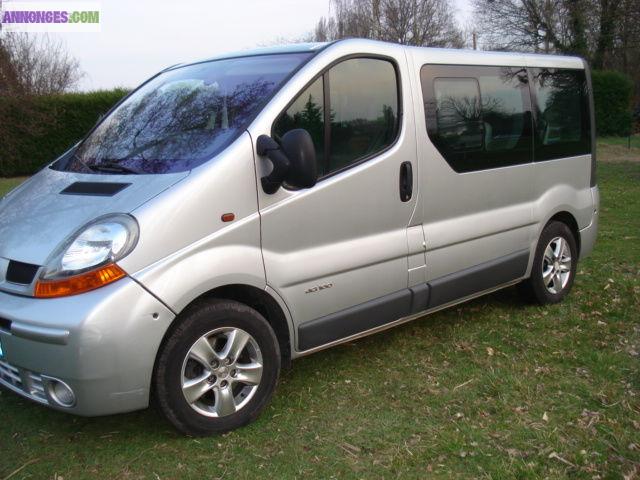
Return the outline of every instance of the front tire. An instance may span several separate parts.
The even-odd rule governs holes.
[[[221,433],[241,427],[256,419],[269,402],[274,392],[280,371],[281,361],[278,341],[270,325],[260,313],[239,302],[224,300],[210,300],[199,302],[188,309],[179,320],[178,326],[171,332],[163,345],[159,354],[153,379],[156,401],[162,413],[176,429],[188,435],[199,436]]]
[[[553,304],[562,301],[567,295],[571,289],[575,278],[578,256],[576,240],[570,228],[562,222],[552,221],[543,229],[537,246],[530,277],[521,284],[520,288],[527,298],[541,304]]]

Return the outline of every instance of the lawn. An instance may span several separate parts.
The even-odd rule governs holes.
[[[103,418],[78,418],[48,410],[1,390],[0,395],[0,479],[157,479],[332,478],[576,478],[580,479],[639,478],[640,459],[640,162],[601,162],[598,175],[602,198],[601,229],[596,251],[581,264],[573,292],[564,304],[544,307],[523,304],[511,288],[386,332],[298,360],[282,379],[273,403],[255,424],[220,437],[201,439],[185,438],[175,433],[153,410]]]
[[[17,177],[19,178],[0,178],[0,197],[8,192],[17,186],[25,180],[25,178]]]
[[[628,148],[631,146],[631,148],[640,148],[640,134],[635,134],[630,137],[601,137],[597,140],[600,146],[605,145],[615,145],[622,146]]]

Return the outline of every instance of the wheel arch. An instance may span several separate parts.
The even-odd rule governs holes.
[[[246,284],[228,284],[211,289],[194,299],[178,313],[166,333],[156,355],[156,359],[167,339],[179,323],[182,314],[198,303],[210,299],[233,300],[253,308],[264,317],[273,329],[279,344],[283,367],[288,367],[291,363],[293,344],[292,330],[286,314],[283,308],[275,298],[268,291]]]
[[[553,221],[557,221],[565,224],[571,231],[575,239],[578,256],[579,257],[581,249],[580,229],[579,228],[578,223],[574,215],[567,211],[563,210],[556,213],[548,219],[543,228]]]

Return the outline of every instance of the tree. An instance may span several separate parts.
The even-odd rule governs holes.
[[[482,35],[481,40],[484,48],[502,50],[515,50],[579,55],[589,60],[595,69],[611,69],[618,70],[632,77],[636,85],[636,96],[640,99],[640,0],[474,0],[476,29]]]
[[[75,87],[83,75],[80,69],[78,61],[67,51],[64,43],[47,35],[29,35],[25,33],[6,33],[0,39],[0,94],[7,93],[30,95],[37,95],[56,94],[71,90]]]
[[[608,56],[611,52],[616,34],[616,23],[621,20],[619,13],[622,13],[620,7],[621,3],[617,0],[598,0],[597,5],[599,8],[598,14],[599,18],[598,27],[599,27],[596,42],[596,48],[593,57],[593,64],[596,69],[600,69],[604,68]]]
[[[451,5],[444,0],[332,0],[333,16],[320,18],[315,30],[315,41],[330,41],[344,38],[355,37],[388,41],[410,45],[461,48],[464,44],[462,31],[456,24]]]
[[[21,145],[25,138],[37,137],[45,134],[46,130],[58,122],[58,114],[52,109],[42,108],[42,104],[37,103],[37,96],[62,93],[73,88],[82,77],[77,60],[67,52],[62,42],[54,40],[47,36],[32,36],[22,33],[5,33],[0,38],[0,170],[11,168],[12,159],[19,158]],[[17,135],[7,135],[6,131],[14,131]]]
[[[557,2],[549,0],[474,0],[477,25],[477,31],[482,32],[483,46],[498,50],[535,51],[551,52],[565,49],[566,45],[571,42],[570,35],[570,27],[571,21],[568,9],[565,4],[573,3],[571,11],[575,11],[584,0],[562,1]]]

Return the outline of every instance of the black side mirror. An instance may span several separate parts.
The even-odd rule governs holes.
[[[295,129],[286,133],[283,137],[280,145],[267,135],[261,135],[257,140],[257,155],[267,155],[273,165],[273,169],[271,173],[261,179],[263,190],[268,194],[274,194],[284,182],[296,188],[309,188],[314,186],[317,180],[317,170],[315,150],[312,138],[305,129]]]
[[[317,168],[315,148],[312,138],[308,131],[304,129],[295,129],[286,133],[282,138],[282,148],[289,160],[291,165],[285,180],[287,184],[297,188],[311,188],[316,184],[317,178]]]
[[[262,187],[265,193],[272,194],[278,190],[284,181],[290,167],[290,163],[288,158],[283,152],[277,142],[267,135],[260,135],[257,140],[256,148],[258,155],[262,156],[266,155],[270,160],[273,166],[271,173],[261,178]]]

